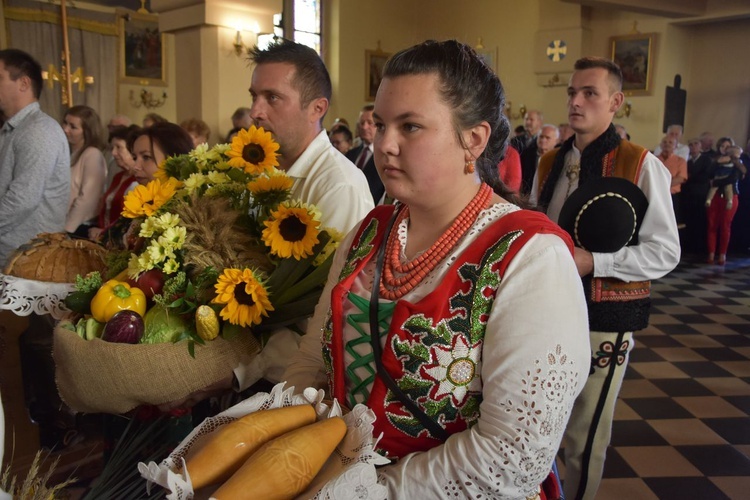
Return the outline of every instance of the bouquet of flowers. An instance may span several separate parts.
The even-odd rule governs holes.
[[[223,339],[241,343],[255,355],[274,328],[292,324],[311,315],[322,290],[340,234],[333,229],[321,227],[321,215],[315,207],[291,198],[293,180],[276,168],[278,145],[263,128],[240,131],[231,144],[222,144],[210,148],[204,144],[185,155],[167,158],[149,184],[137,187],[125,197],[123,216],[131,220],[124,249],[109,253],[108,282],[95,275],[79,278],[76,290],[66,303],[85,315],[76,325],[66,325],[80,336],[67,336],[67,345],[82,339],[96,342],[98,357],[113,350],[112,343],[139,343],[125,346],[133,351],[134,361],[143,364],[146,346],[180,349],[199,362],[207,347]],[[63,396],[81,392],[79,387],[63,387],[66,381],[84,376],[69,373],[61,378],[61,364],[81,368],[81,344],[76,342],[76,349],[59,348],[56,341],[56,358],[68,350],[76,359],[57,364],[58,385]],[[206,371],[205,363],[200,363],[200,370],[191,370],[181,352],[174,368],[184,380],[190,372]],[[144,399],[143,403],[160,404],[175,396],[174,390],[168,395]],[[219,355],[220,369],[226,371],[226,364],[239,362],[235,357],[223,361]],[[70,405],[75,409],[92,411],[88,404]],[[159,369],[164,370],[161,354],[155,358]],[[112,400],[111,391],[105,397]]]

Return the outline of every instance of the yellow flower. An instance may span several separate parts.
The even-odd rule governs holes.
[[[247,184],[248,190],[255,196],[272,191],[280,192],[290,190],[293,184],[293,180],[282,171],[274,169],[274,172],[267,176],[259,176]]]
[[[331,227],[327,227],[323,229],[329,234],[330,238],[323,249],[316,257],[313,263],[316,267],[321,265],[338,247],[340,243],[343,239],[344,235],[336,229]]]
[[[274,309],[268,297],[268,293],[264,286],[251,269],[225,269],[219,277],[215,286],[216,296],[212,302],[226,305],[220,312],[221,317],[230,323],[244,327],[260,323],[263,316],[268,316],[268,311],[273,311]]]
[[[170,176],[167,172],[166,167],[167,159],[165,159],[158,164],[156,172],[154,174],[154,179],[157,179],[164,183],[168,180]]]
[[[262,237],[265,244],[271,248],[271,253],[283,258],[293,257],[298,260],[312,255],[314,246],[319,242],[318,238],[320,223],[320,217],[317,211],[313,206],[302,203],[292,203],[286,202],[279,205],[277,210],[273,212],[268,220],[263,223],[267,228],[263,230]]]
[[[135,218],[143,216],[149,217],[158,211],[164,204],[170,200],[175,193],[180,182],[173,178],[170,178],[164,183],[157,179],[150,182],[145,186],[140,185],[125,196],[122,215],[127,218]]]
[[[206,176],[202,174],[198,173],[192,173],[184,182],[184,186],[188,193],[191,193],[206,183]]]
[[[158,243],[168,249],[180,249],[184,244],[186,237],[186,228],[183,226],[174,226],[166,229],[162,235],[157,239]]]
[[[209,171],[206,175],[208,182],[212,184],[221,184],[231,182],[230,177],[226,174],[216,171]]]
[[[278,165],[277,156],[276,152],[279,148],[279,144],[275,142],[269,132],[265,132],[263,128],[258,128],[252,125],[249,130],[242,130],[233,138],[230,149],[226,151],[226,155],[230,158],[229,165],[235,167],[243,169],[246,173],[253,174],[259,174],[273,167]]]
[[[168,275],[176,273],[179,269],[179,264],[174,258],[170,258],[164,263],[163,268],[163,272]]]

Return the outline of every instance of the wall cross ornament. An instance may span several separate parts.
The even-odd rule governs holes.
[[[546,50],[547,57],[553,62],[559,62],[564,59],[567,53],[567,43],[563,40],[557,39],[550,42],[547,47]]]

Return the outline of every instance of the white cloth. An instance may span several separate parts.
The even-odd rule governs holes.
[[[299,199],[306,203],[314,204],[322,213],[322,226],[333,227],[343,234],[347,233],[375,207],[364,174],[341,153],[332,146],[323,129],[286,173],[295,180],[291,193],[291,199]],[[273,334],[261,353],[249,365],[235,367],[234,372],[240,390],[244,390],[263,376],[274,382],[280,381],[279,377],[286,367],[291,356],[296,352],[299,336],[288,329],[284,328]],[[304,387],[308,384],[302,384],[297,387]]]
[[[589,371],[590,355],[587,315],[581,282],[569,251],[557,236],[540,234],[531,238],[511,262],[498,289],[485,334],[481,362],[482,401],[478,423],[470,429],[451,436],[446,443],[424,452],[407,455],[395,464],[378,470],[382,480],[389,487],[389,498],[442,498],[455,495],[464,498],[521,498],[534,495],[541,481],[548,473],[561,439],[574,401],[584,384]],[[298,352],[283,375],[290,385],[327,388],[321,352],[321,332],[329,308],[331,288],[335,285],[353,237],[353,232],[342,242],[335,256],[327,284]],[[507,204],[498,204],[482,212],[469,233],[439,267],[433,270],[419,286],[405,295],[403,299],[414,303],[438,287],[457,254],[467,246],[486,225],[517,208]],[[373,261],[354,281],[352,292],[367,298],[372,287]],[[344,328],[345,341],[360,335],[347,323]],[[540,304],[544,304],[544,314],[539,314]]]
[[[65,297],[76,289],[72,283],[61,283],[45,282],[26,279],[0,273],[0,310],[9,310],[19,316],[27,316],[33,313],[39,315],[50,314],[54,319],[58,320],[70,313],[64,303]]]
[[[689,146],[684,144],[678,143],[674,151],[674,154],[683,158],[687,161],[690,155]],[[659,144],[653,151],[654,156],[658,156],[661,152],[661,147]]]
[[[672,270],[679,263],[681,252],[679,236],[670,194],[671,175],[662,162],[651,153],[646,154],[637,184],[645,194],[649,204],[638,234],[638,244],[624,247],[613,253],[593,253],[594,263],[594,277],[613,277],[627,282],[658,279]],[[546,213],[556,223],[568,189],[568,179],[563,173],[560,177]],[[580,152],[574,147],[566,154],[565,167],[580,161]],[[535,175],[529,202],[536,205],[538,198],[538,179]],[[578,184],[576,179],[571,188],[571,193],[576,189]]]
[[[332,227],[344,234],[348,233],[374,206],[365,176],[345,156],[332,146],[324,129],[312,142],[286,173],[295,180],[291,193],[291,199],[300,199],[304,202],[314,204],[322,213],[322,225]]]
[[[96,148],[90,147],[81,153],[76,161],[71,167],[71,187],[70,203],[64,229],[69,232],[74,232],[82,223],[94,220],[98,217],[100,202],[105,190],[106,172],[106,164],[102,152]]]

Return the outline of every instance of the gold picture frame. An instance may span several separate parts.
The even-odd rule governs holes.
[[[652,90],[651,83],[653,73],[655,32],[647,34],[636,34],[611,37],[611,59],[620,66],[623,74],[623,92],[627,95],[650,95]]]
[[[164,34],[159,32],[158,17],[153,15],[130,13],[118,16],[119,82],[148,86],[167,86],[167,77],[166,73],[167,63],[166,43]]]
[[[365,50],[365,99],[368,103],[374,101],[379,86],[382,80],[383,68],[391,54],[378,50]]]

